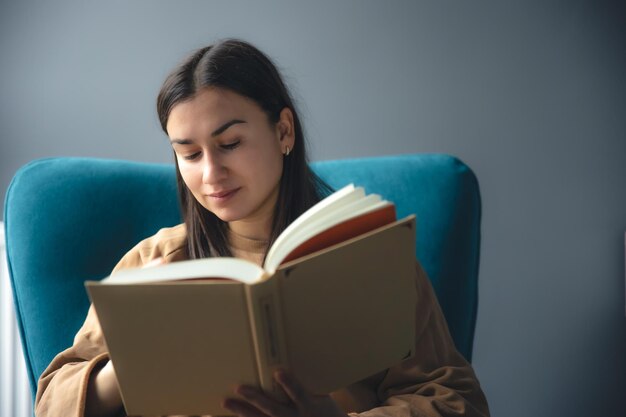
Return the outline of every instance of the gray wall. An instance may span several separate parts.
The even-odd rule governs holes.
[[[624,6],[604,1],[502,2],[329,1],[325,2],[127,1],[91,2],[5,2],[0,5],[0,192],[4,192],[17,167],[35,158],[59,155],[89,156],[169,162],[171,153],[158,126],[154,108],[155,95],[166,73],[191,50],[221,37],[236,36],[253,41],[280,64],[301,105],[314,159],[322,159],[419,152],[443,152],[457,155],[472,167],[480,180],[484,207],[479,311],[473,362],[495,416],[623,416],[626,387],[626,341],[624,309],[624,232],[626,228],[626,103]]]

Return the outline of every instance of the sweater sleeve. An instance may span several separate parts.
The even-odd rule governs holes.
[[[421,266],[418,263],[416,281],[418,297],[417,307],[416,352],[414,356],[398,365],[389,369],[379,382],[376,391],[380,406],[361,413],[349,413],[354,417],[440,417],[465,416],[488,417],[489,413],[487,402],[472,367],[455,348],[444,317],[434,294],[431,284]]]
[[[56,356],[39,378],[35,404],[35,416],[40,417],[83,417],[84,413],[88,382],[92,371],[98,367],[104,365],[109,358],[101,329],[93,305],[91,305],[84,323],[74,338],[73,345]],[[137,246],[125,255],[112,272],[123,269],[141,266],[144,262]]]

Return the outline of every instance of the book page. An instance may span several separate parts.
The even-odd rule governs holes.
[[[274,253],[282,245],[285,240],[289,239],[292,234],[296,233],[304,225],[308,223],[315,223],[316,220],[352,201],[355,201],[364,197],[365,195],[363,188],[359,187],[355,188],[352,183],[330,195],[313,206],[306,211],[296,219],[281,233],[273,244],[269,249],[266,259],[271,259],[275,257]],[[265,267],[267,269],[267,261]]]
[[[388,224],[393,223],[396,219],[395,206],[389,203],[388,204],[380,203],[382,207],[375,207],[366,213],[359,214],[318,233],[299,245],[286,255],[281,257],[280,266],[297,259],[346,241]]]
[[[373,194],[349,203],[342,207],[338,207],[334,212],[324,213],[315,222],[303,224],[300,229],[296,230],[283,241],[276,245],[273,253],[269,254],[266,260],[265,268],[268,272],[273,273],[279,265],[283,263],[288,254],[292,253],[294,249],[302,245],[309,240],[334,227],[339,224],[346,223],[351,219],[363,216],[369,213],[374,212],[388,206],[394,206],[386,201],[381,201],[380,196]],[[368,230],[382,225],[378,224]],[[389,221],[395,221],[395,217]]]
[[[270,248],[267,255],[264,267],[269,274],[273,274],[286,256],[303,243],[322,232],[353,217],[357,217],[369,212],[374,211],[390,203],[384,200],[378,195],[374,194],[366,195],[364,189],[351,184],[332,194],[309,209],[285,229]]]
[[[123,270],[100,281],[103,284],[136,284],[195,279],[225,278],[245,283],[252,283],[257,282],[263,278],[264,270],[254,263],[242,259],[225,257],[223,258],[211,258],[178,262],[154,267]]]

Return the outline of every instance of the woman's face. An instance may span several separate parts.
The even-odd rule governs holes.
[[[236,224],[247,225],[244,229],[257,233],[268,233],[277,199],[286,146],[293,150],[294,137],[292,112],[287,108],[283,109],[279,122],[273,126],[263,111],[255,102],[229,90],[213,88],[206,88],[187,101],[175,105],[171,111],[167,124],[167,131],[175,153],[182,178],[199,203],[232,227]]]

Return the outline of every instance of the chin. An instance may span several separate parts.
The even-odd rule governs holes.
[[[240,220],[242,217],[241,213],[235,212],[228,210],[208,210],[210,211],[217,217],[221,220],[225,222],[230,222]]]
[[[233,221],[235,221],[239,219],[238,217],[232,216],[220,216],[218,215],[217,217],[224,222],[229,223]]]

